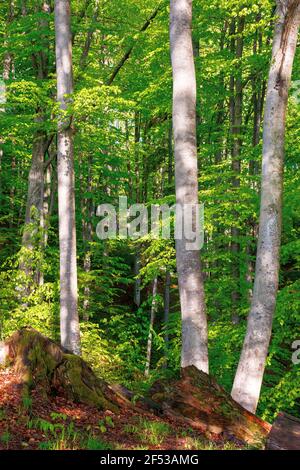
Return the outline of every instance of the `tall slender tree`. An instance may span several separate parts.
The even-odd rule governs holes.
[[[77,275],[76,252],[75,206],[74,177],[73,133],[71,123],[70,106],[72,102],[73,83],[72,68],[72,40],[70,22],[70,0],[55,0],[56,61],[57,83],[57,99],[60,109],[60,113],[58,122],[57,143],[58,198],[59,210],[59,235],[60,257],[60,329],[62,346],[76,354],[80,354],[80,338],[79,321],[77,307]]]
[[[287,101],[293,62],[295,54],[300,18],[300,0],[277,0],[277,6],[271,65],[269,76],[266,99],[263,136],[262,183],[258,243],[254,287],[246,335],[232,390],[232,397],[248,410],[255,412],[258,403],[272,329],[272,324],[278,287],[279,263],[279,254],[281,238],[282,194],[284,150]]]
[[[157,276],[156,276],[153,281],[152,292],[152,298],[151,307],[150,318],[149,331],[147,343],[146,363],[145,368],[145,376],[149,376],[150,371],[151,359],[152,351],[153,329],[154,325],[157,306],[157,297],[156,299],[157,293],[158,281]]]
[[[245,16],[240,16],[237,22],[236,31],[235,30],[235,21],[232,33],[237,35],[237,39],[233,39],[234,54],[237,61],[237,69],[236,76],[231,76],[231,83],[233,95],[230,100],[231,104],[231,119],[232,147],[231,151],[232,157],[231,165],[233,174],[232,186],[236,194],[240,184],[241,160],[241,154],[242,141],[241,136],[242,132],[243,100],[242,67],[241,63],[243,52],[243,34],[245,23]],[[240,242],[239,244],[240,231],[235,222],[231,228],[231,250],[233,258],[233,266],[232,273],[235,286],[232,292],[232,320],[235,324],[239,322],[239,318],[238,309],[240,293],[239,294],[240,274],[239,260]],[[234,209],[234,217],[238,220],[238,213]]]
[[[196,130],[196,82],[192,40],[192,0],[170,0],[170,37],[173,78],[173,125],[175,160],[175,170],[176,204],[182,208],[189,204],[195,207],[198,203],[198,176]],[[208,373],[207,331],[207,323],[205,307],[204,291],[199,250],[189,250],[187,237],[183,234],[182,239],[176,240],[176,256],[179,286],[182,320],[182,354],[181,363],[182,367],[192,365]]]
[[[25,223],[22,241],[22,246],[27,249],[21,259],[21,269],[28,275],[28,285],[26,290],[28,294],[31,289],[32,281],[41,282],[43,278],[43,274],[37,265],[34,269],[34,260],[33,251],[43,247],[41,243],[42,235],[41,231],[45,230],[43,208],[44,204],[44,157],[51,140],[45,130],[45,110],[40,103],[36,109],[35,124],[35,130],[33,136],[32,153],[31,164],[28,177],[28,187],[25,217]],[[47,36],[44,32],[40,38],[41,49],[32,54],[32,64],[36,79],[41,80],[47,80],[49,71],[48,69],[49,41]],[[50,5],[48,0],[44,0],[41,5],[35,5],[36,12],[45,14],[38,21],[37,26],[43,31],[49,30],[50,12]],[[24,15],[28,14],[26,10],[22,14]]]

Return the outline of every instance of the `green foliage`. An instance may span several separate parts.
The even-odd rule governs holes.
[[[112,445],[102,441],[93,437],[89,437],[84,448],[88,450],[110,450],[112,449]]]
[[[139,240],[116,239],[101,242],[96,235],[98,203],[118,204],[118,196],[127,195],[129,204],[139,202],[172,205],[175,201],[173,146],[171,134],[172,80],[169,52],[168,1],[163,1],[159,13],[144,32],[138,32],[157,6],[157,0],[91,1],[73,0],[72,17],[74,72],[74,95],[71,109],[74,138],[79,309],[83,356],[100,376],[111,382],[123,383],[133,389],[137,396],[146,392],[156,378],[175,376],[180,370],[181,328],[174,241],[157,240],[147,236]],[[230,392],[244,337],[254,274],[259,206],[262,132],[254,145],[254,97],[263,102],[271,48],[274,3],[269,0],[247,1],[224,0],[194,1],[193,5],[193,34],[197,80],[197,129],[199,172],[199,197],[205,208],[205,238],[201,252],[209,329],[210,370],[220,383]],[[3,66],[7,53],[12,60],[8,78],[0,87],[0,340],[27,324],[59,341],[59,283],[58,210],[56,188],[56,148],[55,137],[45,153],[45,161],[51,160],[44,202],[49,208],[44,229],[33,223],[24,228],[28,181],[34,137],[40,131],[50,138],[56,130],[58,109],[55,102],[54,17],[41,11],[35,2],[27,2],[25,14],[17,2],[11,17],[7,1],[0,4],[0,55]],[[300,416],[299,367],[291,362],[291,343],[299,337],[300,304],[299,291],[300,246],[299,239],[300,217],[299,127],[300,107],[294,96],[290,98],[287,120],[280,283],[272,338],[258,413],[271,421],[280,409]],[[234,187],[231,153],[233,140],[229,106],[232,98],[231,81],[240,74],[243,82],[243,101],[239,184]],[[152,295],[151,287],[155,276],[158,280],[157,308],[153,334],[150,378],[145,379],[144,374]],[[54,424],[40,424],[46,427],[49,440],[41,444],[41,448],[74,448],[78,443],[72,442],[72,429],[67,443],[63,443]],[[238,59],[230,44],[238,37],[230,31],[231,22],[245,18],[243,57]],[[165,281],[167,271],[171,274],[169,319],[166,325],[164,318]],[[117,64],[132,45],[132,50],[110,87],[107,82]],[[21,245],[25,229],[31,233],[34,246],[28,249]],[[134,304],[134,286],[138,279],[141,287],[141,304]],[[91,437],[85,447],[105,449],[106,444]],[[41,77],[39,66],[45,54],[48,63],[47,72]],[[91,32],[91,42],[86,61],[82,63],[82,54]],[[293,83],[299,75],[300,63],[298,52],[294,66]],[[133,268],[137,252],[140,258],[139,274]],[[231,250],[232,242],[239,242],[238,254]],[[233,312],[239,315],[239,325],[232,323]],[[146,427],[139,423],[139,430],[148,439]],[[233,236],[232,229],[238,229],[238,237]],[[43,283],[38,278],[37,273],[43,273]],[[160,432],[154,429],[152,434],[158,438]],[[100,425],[107,428],[112,424],[105,422]]]
[[[7,449],[9,448],[9,443],[11,439],[11,435],[8,431],[4,431],[0,436],[0,440],[6,445]]]

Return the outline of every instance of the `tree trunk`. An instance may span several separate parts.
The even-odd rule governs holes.
[[[167,353],[169,340],[169,336],[167,328],[168,328],[169,321],[170,305],[170,294],[171,276],[170,272],[167,268],[165,280],[164,301],[164,327],[166,330],[164,335],[165,345],[165,349],[167,355]]]
[[[196,132],[196,83],[191,31],[192,11],[192,0],[171,0],[170,7],[170,36],[173,77],[173,126],[175,157],[175,169],[176,203],[182,210],[187,203],[197,209],[198,201],[198,178]],[[187,248],[188,241],[184,235],[181,239],[176,240],[176,254],[182,321],[182,357],[181,362],[182,366],[195,365],[198,369],[208,372],[207,329],[203,281],[201,269],[199,249],[193,250]]]
[[[25,224],[22,241],[22,245],[26,250],[21,259],[20,267],[29,277],[27,283],[27,295],[29,292],[33,280],[38,284],[43,277],[38,265],[33,270],[34,258],[34,252],[31,256],[28,250],[32,251],[42,249],[43,251],[43,244],[41,241],[43,237],[43,215],[44,193],[44,157],[48,140],[47,135],[43,128],[45,117],[43,110],[39,108],[36,110],[37,116],[35,120],[37,128],[33,136],[32,155],[31,166],[29,171],[27,200],[25,218]],[[37,79],[42,80],[48,78],[48,55],[49,43],[48,38],[42,35],[40,39],[42,49],[32,55],[32,61]],[[41,6],[36,5],[35,9],[38,14],[41,8],[43,12],[50,14],[50,7],[47,1],[43,1]],[[38,19],[38,27],[42,30],[46,30],[49,25],[49,18]]]
[[[28,188],[26,208],[25,219],[25,223],[22,240],[22,245],[26,250],[21,258],[20,268],[29,276],[28,283],[28,287],[32,283],[34,274],[35,274],[35,282],[38,277],[37,271],[34,273],[33,266],[33,259],[34,255],[33,251],[40,247],[41,233],[41,223],[43,211],[44,187],[44,155],[47,138],[46,134],[41,130],[37,130],[34,136],[33,141],[32,156],[31,165],[28,178]],[[44,120],[40,116],[37,121],[40,123]],[[31,251],[33,255],[29,255]]]
[[[94,211],[93,202],[91,198],[92,190],[92,169],[93,159],[91,155],[89,155],[87,161],[88,166],[87,171],[87,176],[86,187],[84,192],[88,193],[88,197],[80,197],[82,201],[82,205],[81,209],[82,215],[82,237],[84,254],[83,261],[83,268],[86,274],[86,277],[84,283],[83,310],[83,321],[89,321],[90,293],[90,283],[89,274],[91,270],[92,263],[91,254],[91,244],[93,236],[92,225],[92,219]],[[83,179],[83,169],[80,177],[81,189],[84,190]],[[82,160],[81,165],[82,167]]]
[[[237,26],[237,34],[235,56],[238,62],[237,64],[238,70],[236,78],[233,77],[233,90],[234,96],[230,98],[234,101],[232,113],[232,135],[233,139],[232,150],[232,169],[233,175],[232,185],[235,192],[235,196],[238,196],[238,190],[240,186],[241,158],[240,152],[241,154],[242,141],[241,137],[242,129],[242,113],[243,97],[242,74],[242,65],[241,61],[243,53],[243,34],[245,21],[245,17],[240,17]],[[239,260],[240,244],[239,240],[240,234],[240,229],[234,224],[231,229],[231,249],[233,260],[233,267],[232,272],[234,283],[234,288],[232,292],[232,302],[233,306],[232,321],[235,324],[239,323],[239,315],[238,310],[240,298],[240,271]],[[234,213],[235,219],[238,220],[238,214],[235,210]]]
[[[145,370],[145,376],[149,376],[151,360],[152,348],[153,327],[154,327],[155,316],[157,307],[157,298],[156,300],[157,292],[157,278],[156,276],[153,282],[151,307],[150,320],[149,331],[147,345],[146,363]]]
[[[281,235],[282,193],[283,166],[287,99],[300,19],[300,0],[286,0],[278,2],[276,14],[277,18],[274,35],[272,57],[268,83],[264,121],[263,140],[262,183],[258,242],[254,288],[246,335],[232,390],[232,397],[244,407],[250,411],[255,412],[259,398],[271,334],[273,317],[278,286],[279,262],[279,255]]]
[[[139,307],[141,303],[141,288],[140,267],[140,254],[139,249],[137,246],[136,252],[134,256],[134,273],[135,277],[134,288],[134,302],[137,307]]]
[[[60,329],[62,346],[76,354],[80,354],[80,336],[77,306],[77,275],[76,250],[75,205],[73,139],[73,134],[71,126],[71,116],[67,114],[71,103],[70,95],[73,91],[72,64],[72,50],[70,20],[70,0],[56,0],[55,5],[56,58],[57,82],[57,99],[61,111],[58,124],[57,147],[58,185],[59,225],[60,267]]]

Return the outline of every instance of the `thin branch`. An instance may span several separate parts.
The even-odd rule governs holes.
[[[129,58],[131,54],[135,44],[135,41],[132,46],[129,47],[115,67],[112,73],[108,79],[106,83],[106,85],[111,85],[123,66]],[[147,29],[160,11],[162,10],[164,4],[160,4],[152,13],[150,17],[148,18],[140,29],[139,32],[143,32],[147,30]]]

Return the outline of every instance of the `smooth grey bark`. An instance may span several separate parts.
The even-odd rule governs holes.
[[[80,335],[77,305],[77,274],[76,251],[75,204],[73,137],[71,125],[71,118],[68,114],[73,90],[72,61],[72,41],[70,23],[70,0],[55,0],[56,62],[57,84],[57,100],[61,111],[59,116],[57,136],[57,159],[58,183],[59,229],[60,263],[60,330],[62,346],[76,354],[80,354]]]
[[[146,361],[145,370],[145,376],[149,376],[151,360],[152,348],[153,329],[154,325],[155,317],[157,306],[157,298],[156,300],[157,292],[157,285],[158,283],[157,278],[156,276],[153,282],[152,293],[151,311],[150,314],[150,321],[148,338],[147,345]]]
[[[262,179],[261,199],[258,242],[253,296],[249,315],[246,335],[232,390],[232,397],[245,408],[254,413],[258,403],[272,329],[272,324],[278,286],[279,262],[279,254],[281,238],[282,196],[283,169],[286,115],[288,94],[300,20],[300,0],[282,0],[277,2],[276,21],[273,42],[272,59],[268,82],[266,100],[264,120],[263,140]]]
[[[171,57],[173,76],[173,127],[175,158],[175,174],[176,202],[179,207],[183,208],[186,203],[194,206],[198,204],[198,176],[196,130],[196,82],[191,30],[192,14],[192,0],[170,0],[170,33]],[[208,373],[207,326],[204,293],[203,279],[202,275],[199,250],[192,250],[188,249],[186,238],[184,234],[181,240],[176,240],[176,255],[182,322],[182,350],[181,367],[192,365]]]

